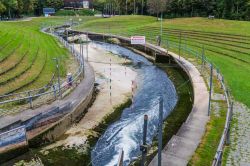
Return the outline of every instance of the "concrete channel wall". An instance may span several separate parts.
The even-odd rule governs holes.
[[[80,100],[74,106],[71,112],[55,123],[53,124],[49,127],[41,131],[34,136],[32,136],[29,140],[29,145],[33,147],[35,147],[54,141],[64,134],[70,126],[78,121],[80,117],[84,116],[83,115],[86,111],[91,101],[94,89],[94,72],[91,66],[87,65],[88,67],[85,72],[85,79],[89,79],[90,82],[88,84],[84,84],[84,80],[83,79],[83,83],[79,85],[79,89],[74,90],[79,92],[80,89],[80,94],[72,94],[73,96],[76,95]],[[83,90],[83,89],[85,85],[86,90]],[[71,99],[74,100],[74,98]]]

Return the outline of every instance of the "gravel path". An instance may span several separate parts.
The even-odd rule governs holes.
[[[250,166],[250,116],[250,109],[243,105],[239,103],[236,103],[234,107],[233,123],[230,136],[231,142],[228,156],[227,160],[226,165],[245,166]]]

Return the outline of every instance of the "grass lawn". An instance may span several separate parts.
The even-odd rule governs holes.
[[[0,44],[0,93],[1,95],[26,89],[38,88],[43,86],[47,84],[55,71],[55,62],[51,59],[58,56],[60,59],[61,76],[66,76],[66,68],[64,67],[69,54],[67,50],[59,46],[58,42],[52,37],[39,31],[42,22],[50,21],[50,19],[40,18],[38,19],[33,19],[32,21],[14,22],[0,22],[1,31],[0,32],[1,39]],[[54,23],[60,23],[60,19],[55,19]]]
[[[53,75],[56,72],[55,67],[55,63],[52,59],[56,57],[60,58],[60,71],[61,77],[65,77],[67,70],[67,63],[70,63],[68,50],[62,47],[55,38],[40,31],[40,27],[47,27],[55,25],[61,25],[67,22],[75,21],[79,22],[79,18],[67,16],[65,17],[52,17],[46,18],[42,17],[38,18],[34,18],[30,21],[10,22],[0,22],[0,91],[0,95],[26,90],[29,90],[42,87],[49,83]],[[94,18],[92,17],[81,17],[81,21],[85,21]]]

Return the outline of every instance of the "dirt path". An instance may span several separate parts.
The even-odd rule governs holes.
[[[129,68],[122,65],[124,63],[124,59],[98,48],[96,48],[94,44],[89,44],[89,55],[88,60],[93,67],[95,71],[96,81],[99,85],[98,87],[99,91],[95,101],[84,117],[77,125],[70,128],[65,134],[64,139],[57,142],[46,147],[44,150],[51,149],[55,147],[62,146],[71,148],[72,147],[79,146],[85,143],[88,135],[91,134],[91,129],[95,127],[105,116],[113,110],[113,108],[125,102],[131,95],[131,86],[132,80],[134,80],[136,76],[136,72]],[[79,46],[76,46],[78,50],[79,50]],[[110,91],[110,84],[112,89]],[[111,65],[109,64],[111,59]],[[111,84],[110,83],[110,77],[111,79]],[[109,95],[111,91],[111,96]]]

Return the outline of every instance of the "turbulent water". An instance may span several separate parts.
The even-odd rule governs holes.
[[[95,43],[97,47],[99,47],[114,54],[131,59],[134,64],[136,72],[138,73],[136,80],[137,84],[137,89],[132,107],[124,109],[121,118],[116,122],[109,126],[105,133],[100,138],[91,153],[92,163],[95,166],[104,166],[108,165],[110,166],[117,165],[118,160],[121,149],[124,149],[124,165],[127,165],[141,154],[140,150],[140,146],[142,143],[142,136],[143,130],[144,114],[148,115],[148,125],[147,144],[151,144],[153,138],[157,133],[159,109],[159,97],[162,96],[164,104],[164,111],[163,115],[164,119],[168,116],[175,106],[177,101],[177,96],[175,88],[173,84],[168,77],[165,72],[155,66],[145,58],[125,48],[116,45],[104,43]]]

